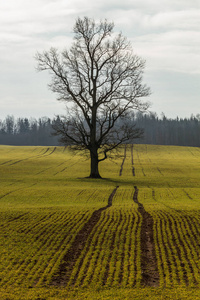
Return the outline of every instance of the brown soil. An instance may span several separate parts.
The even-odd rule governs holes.
[[[178,237],[177,249],[181,249],[179,248],[182,247],[182,250],[186,259],[186,261],[190,270],[191,275],[192,273],[194,283],[197,284],[194,274],[194,271],[192,265],[188,256],[188,253],[186,248],[184,244],[182,239],[181,238],[180,233],[178,229],[177,221],[175,220],[174,220],[176,232]],[[186,266],[182,261],[181,265],[183,272],[186,285],[190,284],[189,283],[188,273],[187,270]],[[187,243],[187,240],[185,240],[186,243],[188,248],[190,249],[191,245]],[[181,251],[180,253],[180,260],[181,258]],[[170,225],[171,227],[171,223],[170,221]]]
[[[158,287],[159,283],[159,275],[156,258],[155,245],[153,235],[153,219],[151,215],[149,213],[145,211],[144,207],[138,200],[138,190],[136,186],[135,187],[134,186],[135,190],[133,197],[134,203],[135,201],[138,205],[138,210],[141,215],[142,215],[141,236],[141,257],[142,279],[142,284],[146,286]]]
[[[171,279],[172,281],[172,275],[171,277],[172,273],[171,262],[169,256],[169,251],[168,247],[167,247],[170,243],[168,235],[163,232],[163,228],[161,223],[162,223],[160,219],[160,223],[161,235],[162,244],[165,252],[167,265],[169,270],[170,281]],[[163,221],[165,225],[164,224],[164,229],[166,226],[166,221],[164,221],[164,217],[163,216]],[[166,236],[167,242],[165,242],[164,237],[165,236]],[[164,276],[166,276],[164,269],[164,267],[163,270]],[[178,276],[177,279],[179,282]],[[163,266],[162,264],[162,268]],[[167,234],[167,231],[166,232]],[[159,246],[159,243],[158,244]],[[161,251],[160,252],[161,254]]]
[[[132,169],[132,173],[134,177],[135,175],[135,169],[134,165],[133,152],[133,143],[131,146],[131,159]]]
[[[89,235],[92,233],[94,227],[98,222],[100,219],[102,211],[103,211],[112,206],[112,200],[118,188],[118,185],[112,192],[109,197],[107,206],[93,212],[92,216],[90,218],[84,225],[80,231],[79,231],[74,240],[70,248],[65,255],[63,261],[64,262],[60,265],[59,270],[56,275],[53,279],[52,281],[52,285],[55,285],[62,286],[66,285],[70,277],[76,262],[80,255],[87,242],[88,238],[92,239],[92,236]],[[82,267],[80,263],[79,268]]]
[[[116,233],[115,231],[112,236],[110,246],[109,245],[109,250],[110,254],[107,261],[107,266],[106,264],[105,270],[106,270],[104,274],[103,284],[105,285],[108,277],[108,274],[110,266],[110,260],[111,260],[115,245]],[[118,221],[118,226],[120,226],[121,221],[122,223],[122,217],[120,213],[120,217]]]
[[[119,174],[120,177],[122,175],[123,167],[126,157],[126,146],[128,145],[125,144],[124,152],[124,156],[121,166]]]

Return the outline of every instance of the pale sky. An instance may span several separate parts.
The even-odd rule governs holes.
[[[107,0],[96,1],[92,0],[36,0],[32,1],[22,0],[0,0],[0,120],[9,115],[17,117],[40,117],[45,116],[52,117],[57,114],[65,114],[65,106],[56,100],[56,95],[49,90],[47,85],[50,81],[50,75],[46,72],[38,73],[35,68],[37,63],[34,58],[35,53],[54,47],[59,49],[70,48],[73,37],[73,26],[77,18],[86,16],[96,20],[105,19],[115,22],[115,32],[121,31],[131,42],[135,53],[146,60],[146,65],[144,81],[152,90],[152,95],[147,99],[152,103],[151,110],[160,115],[163,111],[167,117],[174,118],[178,116],[183,118],[200,113],[200,0]]]

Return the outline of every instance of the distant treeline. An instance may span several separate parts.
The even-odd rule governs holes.
[[[0,120],[0,144],[7,145],[39,145],[43,146],[58,145],[58,137],[52,136],[53,128],[52,130],[52,125],[54,121],[49,118],[45,117],[37,119],[31,118],[20,118],[16,119],[12,116],[7,116],[4,120]]]
[[[200,146],[200,115],[192,116],[189,118],[179,118],[173,119],[167,118],[163,113],[161,117],[159,117],[154,113],[146,114],[138,113],[132,115],[130,121],[138,127],[144,129],[144,137],[135,141],[136,143],[166,145],[193,146]],[[52,135],[53,131],[52,126],[56,120],[45,117],[37,119],[31,118],[20,118],[16,119],[12,116],[7,116],[4,120],[0,120],[0,144],[9,145],[43,145],[41,146],[59,145],[59,137]]]
[[[164,145],[168,145],[189,146],[193,146],[200,147],[200,116],[198,113],[195,117],[193,114],[190,118],[183,118],[185,119],[179,118],[173,119],[167,118],[164,114],[159,118],[156,113],[152,113],[147,115],[143,115],[139,113],[135,116],[135,121],[138,127],[144,128],[144,138],[136,142],[139,143],[149,144]]]

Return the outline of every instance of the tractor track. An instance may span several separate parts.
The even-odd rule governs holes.
[[[14,161],[15,160],[10,160],[5,162],[1,164],[0,164],[1,166],[4,165],[12,166],[17,164],[28,160],[34,158],[42,158],[48,156],[52,154],[56,151],[56,147],[54,147],[54,148],[50,153],[46,154],[50,149],[50,147],[48,147],[43,153],[35,155],[29,157]]]
[[[133,153],[133,149],[134,145],[132,143],[131,148],[131,159],[132,171],[132,175],[135,176],[135,169],[134,164]]]
[[[125,144],[124,152],[124,156],[121,166],[119,174],[119,176],[122,176],[122,173],[124,164],[126,157],[126,151],[127,145]]]
[[[138,189],[136,185],[135,187],[134,186],[135,190],[133,197],[134,202],[138,204],[138,211],[141,215],[142,217],[141,232],[141,258],[142,278],[141,283],[145,286],[157,287],[159,284],[159,274],[157,264],[155,246],[153,235],[153,218],[144,208],[143,204],[141,204],[138,200]]]
[[[94,237],[89,235],[93,232],[93,230],[95,225],[99,222],[101,215],[102,212],[111,206],[112,206],[112,200],[119,186],[117,186],[112,192],[109,197],[107,206],[101,208],[93,212],[93,213],[89,220],[84,225],[80,231],[79,231],[74,240],[70,248],[67,252],[64,257],[63,262],[60,266],[55,278],[53,278],[52,283],[52,285],[59,286],[66,286],[69,280],[76,262],[81,254],[81,253],[87,242],[88,238],[92,239]],[[94,231],[93,236],[95,233]],[[80,265],[79,268],[81,267]]]

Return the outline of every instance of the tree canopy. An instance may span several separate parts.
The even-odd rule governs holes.
[[[52,80],[49,85],[50,89],[58,95],[57,99],[66,103],[68,110],[67,116],[63,117],[61,121],[54,125],[55,132],[60,135],[63,143],[69,143],[79,150],[86,149],[89,151],[91,160],[91,170],[90,177],[95,178],[100,178],[98,167],[99,162],[107,158],[107,154],[122,143],[130,141],[142,135],[142,130],[134,126],[129,124],[129,114],[131,110],[146,111],[149,106],[149,102],[144,102],[142,98],[150,95],[150,90],[146,85],[142,83],[145,61],[135,54],[129,41],[120,33],[117,34],[113,32],[114,24],[106,20],[97,22],[86,17],[82,19],[78,18],[74,26],[74,41],[70,49],[60,52],[54,48],[42,53],[37,53],[38,71],[49,70],[52,76]]]

